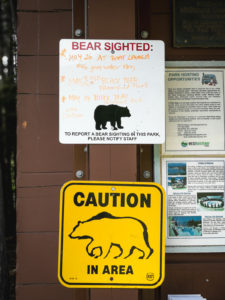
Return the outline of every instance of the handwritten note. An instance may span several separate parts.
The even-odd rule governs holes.
[[[59,139],[63,143],[162,143],[164,139],[164,45],[161,41],[146,41],[70,40],[61,40],[59,53],[60,59],[60,72],[59,77],[60,93],[59,98],[60,126]],[[76,136],[76,132],[84,133]],[[110,135],[117,132],[117,136]]]

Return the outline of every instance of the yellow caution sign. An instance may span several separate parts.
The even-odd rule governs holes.
[[[65,287],[82,288],[98,287],[103,288],[155,288],[162,284],[164,278],[165,252],[164,242],[165,238],[164,228],[165,210],[165,194],[163,188],[155,183],[119,182],[111,182],[69,181],[61,188],[59,237],[58,278]]]

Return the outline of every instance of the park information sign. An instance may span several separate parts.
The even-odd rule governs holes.
[[[164,277],[164,262],[165,258],[164,239],[164,213],[165,201],[164,192],[161,186],[155,183],[88,182],[69,181],[61,188],[59,242],[59,252],[58,275],[59,280],[64,286],[69,287],[130,288],[155,288],[162,284]]]
[[[116,40],[84,40],[62,39],[60,43],[60,50],[59,96],[59,139],[61,143],[68,144],[163,144],[165,137],[165,99],[164,78],[165,66],[164,43],[160,41]]]

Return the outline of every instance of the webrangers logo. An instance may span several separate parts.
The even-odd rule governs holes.
[[[190,142],[182,141],[181,144],[182,147],[195,146],[200,146],[209,147],[210,143],[210,142],[207,141],[203,142],[205,141],[201,142]]]
[[[182,147],[187,147],[188,145],[188,143],[184,141],[182,141],[181,144]]]
[[[65,287],[81,287],[138,288],[155,288],[162,284],[164,277],[165,255],[165,194],[162,187],[155,183],[109,182],[102,182],[70,181],[61,188],[60,211],[58,279]]]

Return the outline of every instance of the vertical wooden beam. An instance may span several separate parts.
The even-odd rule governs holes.
[[[150,24],[151,18],[150,20],[151,1],[149,0],[136,0],[136,38],[139,39],[149,39],[150,35],[150,29],[151,31]],[[147,31],[149,36],[143,35],[143,31]]]
[[[139,180],[142,182],[151,182],[154,180],[154,176],[153,169],[154,171],[153,164],[153,146],[151,145],[140,145],[138,148],[138,154],[139,166],[138,170],[139,176]]]
[[[74,148],[74,180],[88,180],[89,176],[89,146],[82,144],[80,145],[75,145]],[[85,34],[86,30],[85,25],[85,0],[72,0],[72,4],[73,4],[72,8],[73,10],[72,15],[73,13],[72,20],[72,38],[85,38]],[[89,300],[89,296],[90,292],[89,289],[73,289],[73,300]]]
[[[87,145],[82,144],[80,145],[75,145],[74,148],[74,179],[77,180],[88,180],[89,176],[89,168],[88,164],[89,158],[89,146]],[[85,38],[85,34],[86,30],[85,25],[86,25],[85,18],[86,13],[85,10],[85,1],[83,0],[73,0],[73,4],[72,7],[73,11],[72,30],[72,37],[77,39],[81,38]]]
[[[74,146],[74,179],[77,180],[88,180],[89,176],[89,168],[88,164],[89,158],[89,147],[88,145],[80,144],[82,145],[78,145]]]
[[[107,39],[135,39],[135,0],[113,0],[115,1],[107,0],[103,1],[99,0],[89,0],[88,5],[88,30],[89,34],[88,38]],[[92,145],[90,148],[89,158],[90,164],[90,180],[110,180],[137,181],[137,147],[134,145]],[[91,300],[101,300],[105,299],[112,300],[121,299],[138,300],[138,290],[120,289],[91,289]]]
[[[111,180],[126,181],[137,181],[137,157],[136,159],[137,153],[136,146],[124,145],[91,145],[90,148],[90,180],[106,180],[113,181]]]
[[[73,14],[72,31],[72,37],[75,38],[85,38],[85,0],[72,0],[73,5],[72,10],[73,8]],[[79,29],[80,30],[80,34],[77,34],[79,33],[75,31]]]
[[[102,180],[135,181],[139,180],[146,181],[151,181],[153,177],[152,168],[152,155],[153,151],[152,146],[118,145],[89,145],[89,151],[84,154],[84,145],[78,145],[74,147],[74,154],[75,174],[78,169],[86,170],[83,179],[98,180]],[[88,0],[88,31],[84,24],[84,19],[80,18],[80,14],[85,14],[84,10],[84,1],[76,0],[77,3],[74,6],[74,17],[77,17],[77,21],[74,21],[74,33],[77,28],[82,30],[82,32],[88,32],[88,38],[105,39],[135,39],[136,36],[140,36],[139,30],[141,21],[140,17],[146,7],[143,1],[127,0],[122,1],[118,0],[113,1],[107,0],[103,1],[99,0]],[[125,298],[131,300],[137,300],[141,298],[142,293],[136,289],[91,289],[90,294],[90,299],[93,300]],[[151,176],[146,179],[143,174],[147,170],[151,171]],[[135,12],[138,17],[138,19],[135,18]],[[141,5],[136,2],[141,2]],[[82,33],[81,37],[84,37]]]
[[[151,39],[151,0],[136,0],[136,35],[137,39],[147,39],[145,40]],[[144,182],[147,181],[154,181],[153,166],[153,155],[154,157],[153,145],[140,145],[138,149],[139,165],[139,180]],[[142,290],[141,300],[157,300],[161,299],[160,294],[160,288],[151,290],[149,289]]]

